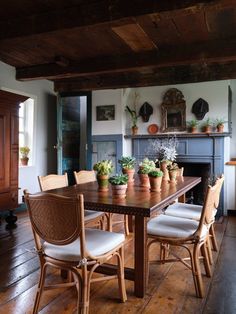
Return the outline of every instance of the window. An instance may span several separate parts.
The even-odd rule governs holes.
[[[19,147],[26,146],[30,147],[29,160],[29,164],[32,165],[32,159],[33,139],[33,129],[34,113],[33,115],[34,109],[34,99],[30,98],[24,102],[20,104],[19,115]]]

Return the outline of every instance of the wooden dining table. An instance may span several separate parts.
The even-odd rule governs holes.
[[[77,194],[84,194],[84,203],[85,209],[128,215],[133,216],[134,218],[134,267],[132,268],[125,267],[125,278],[134,281],[134,292],[135,296],[143,298],[146,292],[147,272],[148,261],[147,256],[147,232],[146,230],[148,217],[151,217],[154,212],[159,212],[176,199],[184,195],[188,191],[201,182],[201,177],[184,177],[180,176],[175,183],[167,181],[163,181],[162,184],[161,192],[152,192],[147,188],[141,187],[137,178],[134,183],[128,185],[127,194],[124,199],[116,199],[112,197],[111,189],[106,192],[99,192],[98,190],[97,181],[93,182],[65,187],[52,190],[50,190],[50,193],[73,197]],[[107,264],[99,271],[110,274],[116,271],[115,266]]]

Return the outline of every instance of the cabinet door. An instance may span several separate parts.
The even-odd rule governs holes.
[[[10,151],[10,111],[6,109],[0,107],[0,192],[8,191],[10,188],[10,158],[11,160]]]

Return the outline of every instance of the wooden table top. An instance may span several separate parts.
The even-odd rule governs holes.
[[[200,177],[178,177],[176,183],[171,183],[167,181],[162,181],[162,188],[161,192],[150,192],[148,188],[140,187],[138,179],[132,184],[128,184],[127,194],[125,199],[116,199],[112,197],[111,188],[110,186],[108,192],[99,192],[97,182],[93,182],[51,190],[50,193],[73,197],[77,194],[84,194],[84,201],[85,209],[131,215],[149,217],[154,210],[160,210],[162,209],[202,181]]]

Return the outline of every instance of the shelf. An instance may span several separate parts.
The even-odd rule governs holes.
[[[207,133],[201,132],[203,133],[160,133],[151,135],[149,134],[128,135],[124,135],[124,138],[135,139],[143,139],[148,138],[146,139],[157,138],[161,138],[172,137],[174,136],[178,138],[199,138],[220,137],[230,137],[231,135],[231,133],[227,132],[222,133],[216,132]]]

